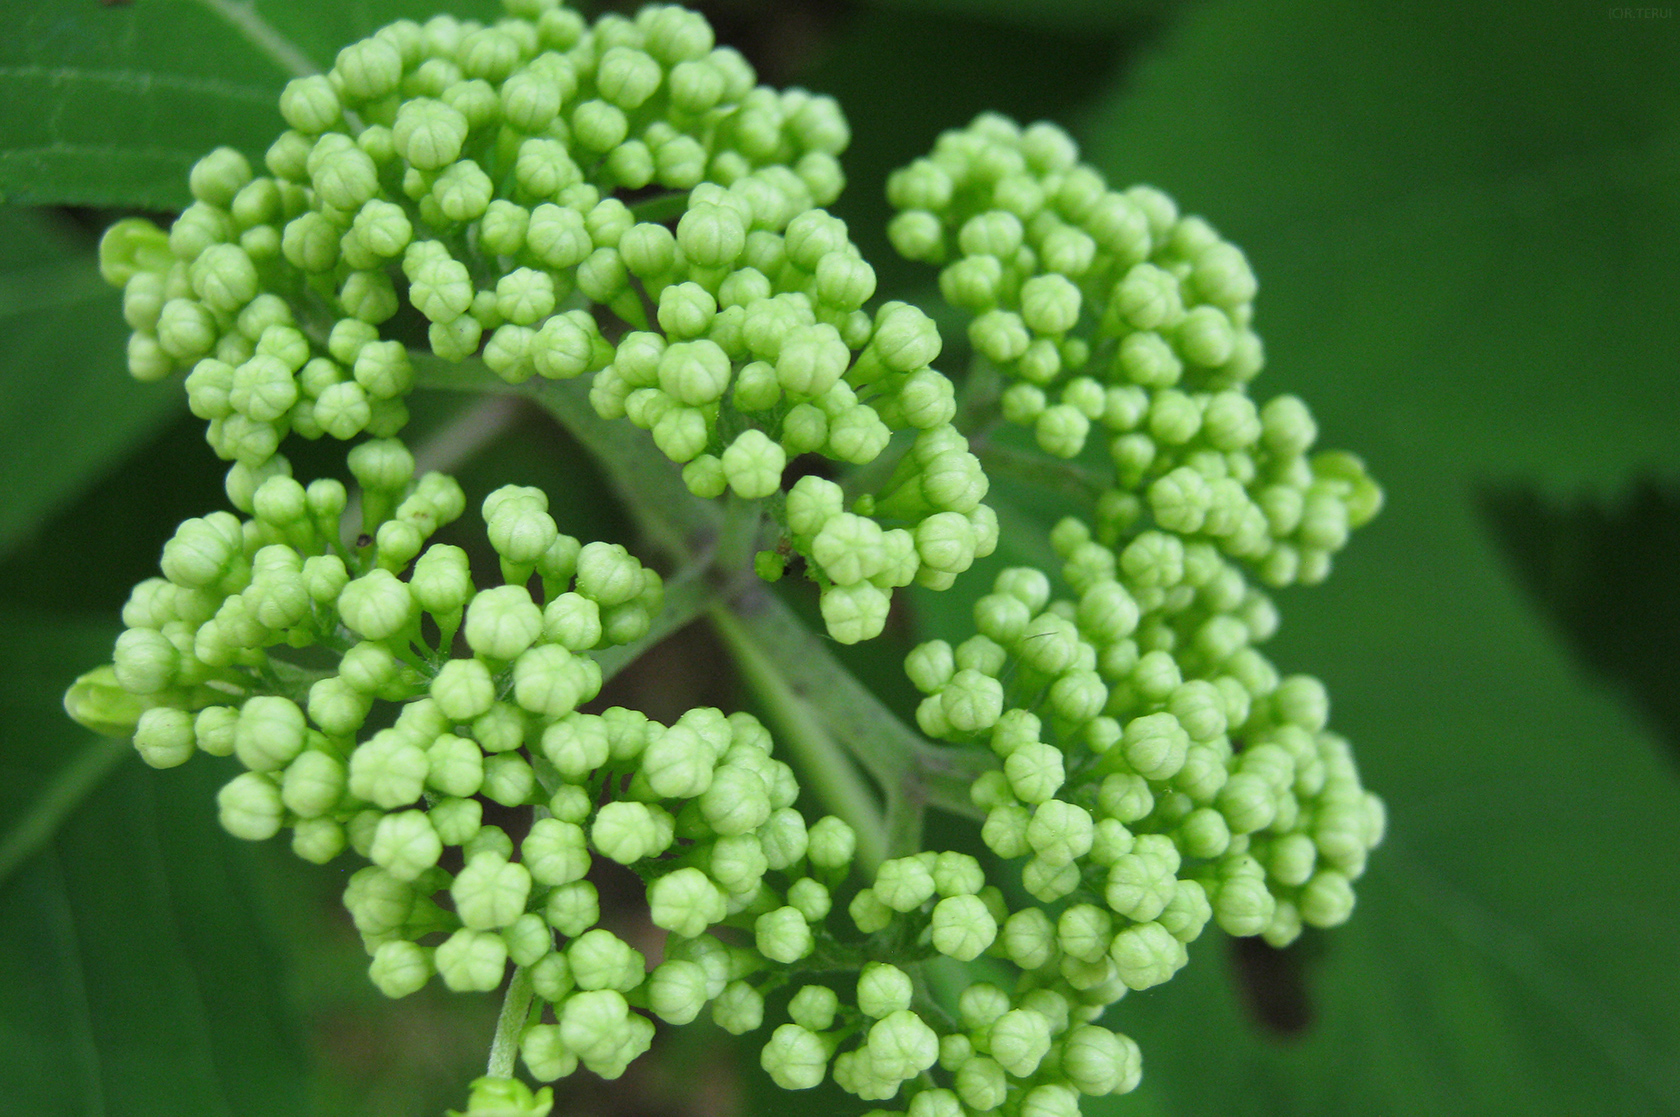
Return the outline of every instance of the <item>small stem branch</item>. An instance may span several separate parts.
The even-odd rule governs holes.
[[[886,853],[888,857],[898,857],[917,852],[921,847],[926,797],[919,780],[908,778],[898,787],[889,791],[884,822]]]
[[[986,440],[976,439],[973,445],[973,451],[990,474],[1008,476],[1073,498],[1085,504],[1093,503],[1110,485],[1087,470],[1070,462],[1058,461]]]
[[[1003,377],[994,365],[978,352],[972,356],[966,375],[957,390],[957,412],[953,421],[958,430],[971,438],[991,425],[999,415],[999,403],[1003,387]]]
[[[764,520],[762,502],[755,500],[748,500],[732,494],[728,498],[719,538],[712,564],[726,579],[738,573],[750,570],[759,545]]]
[[[527,967],[516,967],[510,980],[499,1015],[488,1058],[487,1075],[502,1078],[511,1078],[514,1072],[519,1043],[528,1017],[533,997],[533,984]]]
[[[719,534],[722,517],[716,504],[696,498],[682,482],[679,469],[654,447],[650,436],[622,421],[600,419],[588,401],[588,387],[579,380],[546,382],[533,393],[536,400],[600,463],[626,507],[651,543],[677,558],[703,551]]]
[[[922,743],[915,756],[919,788],[927,805],[960,817],[983,819],[986,812],[974,805],[970,793],[973,783],[982,773],[999,767],[999,760],[989,750],[978,746],[949,747]]]
[[[762,703],[777,732],[778,740],[790,749],[805,783],[814,790],[822,802],[856,831],[858,860],[866,872],[874,872],[886,854],[886,827],[877,796],[809,704],[789,684],[778,663],[734,614],[719,607],[708,613],[713,626],[733,656],[744,681]]]

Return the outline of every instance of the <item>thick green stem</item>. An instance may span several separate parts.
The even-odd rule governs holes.
[[[886,856],[886,827],[879,799],[810,705],[790,685],[776,657],[759,642],[735,614],[719,607],[708,613],[714,628],[730,651],[742,677],[763,706],[776,732],[777,741],[789,748],[805,785],[814,791],[822,803],[856,831],[858,861],[871,874]]]
[[[767,654],[794,693],[820,715],[825,725],[890,795],[902,792],[950,812],[980,818],[967,793],[977,774],[997,765],[995,758],[982,749],[933,745],[909,727],[832,655],[825,640],[810,630],[788,606],[761,584],[747,587],[734,598],[734,614],[744,632]]]
[[[495,1034],[492,1040],[486,1074],[492,1077],[509,1078],[513,1076],[520,1040],[528,1019],[533,996],[533,984],[527,967],[516,967],[510,980],[498,1018]]]

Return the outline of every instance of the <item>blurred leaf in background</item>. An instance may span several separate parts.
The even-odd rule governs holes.
[[[1297,391],[1314,406],[1328,443],[1356,448],[1389,490],[1389,505],[1324,588],[1282,595],[1281,666],[1322,674],[1371,785],[1389,801],[1391,842],[1375,856],[1350,925],[1292,953],[1313,1023],[1293,1038],[1265,1034],[1217,965],[1192,966],[1183,984],[1122,1006],[1175,1113],[1633,1113],[1680,1112],[1680,920],[1680,784],[1630,715],[1584,675],[1523,597],[1477,501],[1487,483],[1535,494],[1610,493],[1650,470],[1673,478],[1680,455],[1680,24],[1595,5],[1475,10],[1444,3],[1356,9],[1299,4],[1221,3],[1190,10],[1087,131],[1089,155],[1117,181],[1157,183],[1245,247],[1262,281],[1257,327],[1268,342],[1271,391]],[[1603,564],[1574,572],[1577,587],[1610,574]],[[1572,552],[1613,559],[1613,548],[1581,543]]]
[[[1680,765],[1680,486],[1643,477],[1613,498],[1587,497],[1568,502],[1550,499],[1526,487],[1495,488],[1482,493],[1481,506],[1525,589],[1546,614],[1582,660],[1618,689],[1644,716],[1651,730],[1667,743],[1670,761]]]

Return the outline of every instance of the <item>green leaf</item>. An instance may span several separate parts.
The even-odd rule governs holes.
[[[120,1114],[295,1115],[303,1111],[299,1043],[287,1011],[275,956],[253,888],[252,851],[215,832],[208,804],[225,771],[211,763],[155,775],[130,761],[90,794],[18,873],[0,884],[0,1094],[15,1111],[46,1115]],[[58,695],[79,671],[107,655],[114,628],[59,618],[6,617],[0,619],[0,736],[6,743],[0,834],[11,836],[43,790],[51,791],[88,748],[88,735],[63,717]]]
[[[1543,491],[1616,485],[1641,467],[1675,468],[1680,399],[1672,380],[1680,330],[1676,27],[1595,8],[1557,15],[1430,4],[1386,12],[1233,2],[1198,8],[1089,133],[1091,157],[1119,184],[1142,179],[1168,188],[1245,248],[1263,281],[1257,323],[1271,358],[1259,395],[1297,390],[1317,411],[1329,444],[1352,444],[1388,489],[1389,508],[1355,540],[1327,586],[1280,595],[1285,629],[1271,651],[1283,669],[1319,673],[1335,700],[1334,726],[1354,740],[1368,783],[1389,802],[1391,843],[1374,853],[1352,924],[1323,937],[1303,973],[1313,1024],[1294,1040],[1269,1035],[1245,1013],[1211,939],[1179,982],[1120,1004],[1109,1019],[1134,1033],[1171,1113],[1680,1113],[1680,1002],[1672,962],[1680,947],[1672,900],[1680,891],[1680,786],[1627,712],[1584,682],[1498,562],[1474,500],[1489,477]]]
[[[339,48],[400,16],[425,18],[440,10],[489,19],[500,13],[493,0],[464,0],[423,6],[391,0],[346,4],[333,0],[157,0],[121,5],[0,0],[0,18],[11,32],[0,46],[0,98],[9,110],[0,117],[0,201],[176,209],[190,201],[185,178],[195,160],[218,145],[234,146],[256,163],[283,126],[276,104],[286,80],[329,67]]]
[[[231,30],[226,20],[204,4],[182,0],[122,6],[41,4],[26,0],[0,0],[0,17],[12,31],[0,49],[0,94],[10,110],[0,118],[0,196],[15,202],[117,205],[173,210],[189,201],[185,174],[201,155],[221,143],[258,158],[281,128],[276,96],[287,74],[272,57]]]
[[[108,659],[118,630],[113,622],[91,622],[33,617],[8,610],[0,614],[0,726],[6,727],[6,749],[0,756],[0,884],[24,860],[52,837],[61,822],[112,767],[111,749],[65,716],[59,698],[76,676]]]
[[[1612,502],[1590,499],[1563,504],[1524,489],[1505,488],[1484,494],[1480,505],[1524,589],[1564,636],[1579,659],[1624,694],[1668,744],[1671,760],[1680,760],[1680,491],[1644,479]]]
[[[43,214],[0,207],[0,337],[7,338],[7,356],[0,368],[0,397],[8,402],[0,411],[0,475],[7,478],[7,499],[0,503],[0,556],[14,550],[47,515],[69,502],[119,459],[153,435],[183,405],[180,390],[170,385],[140,385],[127,374],[124,352],[127,330],[121,315],[120,294],[101,282],[92,251]]]

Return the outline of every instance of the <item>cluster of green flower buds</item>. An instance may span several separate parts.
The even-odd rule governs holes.
[[[1006,420],[1031,428],[1044,452],[1067,459],[1081,454],[1096,425],[1106,442],[1115,482],[1099,503],[1098,516],[1126,535],[1151,526],[1214,543],[1223,554],[1251,563],[1268,586],[1321,582],[1348,535],[1380,509],[1381,492],[1350,453],[1311,452],[1318,430],[1304,403],[1286,394],[1257,407],[1245,389],[1264,364],[1261,343],[1251,327],[1256,280],[1244,254],[1199,217],[1181,215],[1172,199],[1150,186],[1111,191],[1097,170],[1079,163],[1074,141],[1051,123],[1023,128],[997,114],[983,114],[965,130],[945,133],[931,154],[894,173],[889,183],[892,243],[906,258],[941,265],[940,288],[947,303],[971,315],[968,332],[974,348],[1006,377],[1000,408]]]
[[[547,721],[564,717],[598,693],[602,672],[593,652],[641,639],[663,602],[663,581],[617,545],[580,542],[557,531],[541,491],[508,485],[486,498],[483,514],[506,583],[478,590],[464,550],[427,539],[463,513],[465,498],[453,479],[432,472],[415,480],[413,458],[400,441],[362,442],[349,456],[363,496],[360,546],[346,546],[339,535],[348,492],[338,481],[297,482],[283,457],[271,458],[261,478],[237,466],[230,475],[229,495],[249,519],[222,512],[184,522],[164,548],[160,576],[138,584],[125,607],[112,664],[84,678],[66,697],[71,716],[97,729],[132,732],[141,757],[157,768],[183,764],[196,751],[237,756],[247,769],[220,793],[223,825],[238,836],[262,840],[291,825],[295,850],[311,861],[329,861],[349,843],[361,847],[392,826],[387,813],[426,797],[456,818],[455,833],[478,815],[464,801],[477,794],[510,806],[532,801],[535,773],[518,751]],[[458,635],[470,655],[454,655]],[[336,659],[333,669],[305,665]]]
[[[845,909],[849,929],[868,936],[852,950],[864,960],[847,978],[799,984],[787,1006],[789,1021],[775,1028],[760,1060],[777,1084],[789,1089],[811,1088],[830,1076],[838,1086],[866,1101],[896,1101],[912,1117],[982,1113],[1077,1115],[1080,1097],[1129,1092],[1139,1081],[1142,1066],[1134,1042],[1094,1022],[1126,990],[1114,973],[1086,964],[1072,982],[1044,959],[1043,910],[1034,907],[1012,917],[1001,890],[988,883],[981,863],[967,854],[929,851],[884,862],[870,886],[856,893]],[[984,954],[1012,960],[1024,971],[1013,992],[985,980],[968,983],[949,1012],[932,1007],[913,976],[919,962],[937,956],[968,963]]]
[[[1263,361],[1251,323],[1255,280],[1242,253],[1153,188],[1111,191],[1060,129],[984,115],[889,180],[894,246],[934,265],[979,357],[1004,377],[997,410],[1057,458],[1079,457],[1099,424],[1111,467],[1089,513],[1052,531],[1064,595],[1041,570],[1007,569],[975,607],[972,637],[921,644],[906,661],[925,735],[997,758],[971,789],[1005,887],[969,854],[926,851],[886,860],[867,881],[851,880],[857,835],[836,817],[806,822],[794,776],[754,717],[695,708],[667,726],[619,706],[588,714],[602,686],[602,653],[649,636],[665,584],[621,546],[562,534],[541,490],[505,485],[480,506],[495,577],[433,535],[466,513],[465,493],[398,442],[421,364],[476,359],[507,384],[586,378],[594,412],[645,429],[696,497],[765,501],[781,535],[756,567],[770,581],[796,556],[817,586],[828,634],[846,644],[879,636],[897,588],[946,589],[1000,541],[985,471],[962,432],[934,321],[901,301],[868,309],[877,280],[835,215],[848,125],[830,98],[765,88],[698,14],[662,4],[588,23],[555,0],[505,0],[505,20],[398,22],[341,51],[330,73],[293,80],[279,105],[288,126],[256,173],[242,154],[220,148],[191,171],[193,201],[167,233],[138,218],[117,223],[100,248],[105,278],[123,287],[131,372],[147,381],[181,370],[236,509],[184,522],[127,603],[112,663],[83,676],[65,697],[71,715],[167,768],[203,751],[244,765],[217,797],[224,828],[255,841],[285,832],[305,860],[363,856],[344,894],[381,991],[492,990],[519,966],[537,1002],[517,1039],[531,1076],[621,1075],[664,1023],[710,1018],[735,1035],[767,1029],[761,1064],[786,1089],[835,1084],[910,1117],[1077,1117],[1080,1097],[1129,1092],[1142,1074],[1136,1044],[1097,1022],[1109,1004],[1173,977],[1208,923],[1281,946],[1351,914],[1353,887],[1385,825],[1313,678],[1281,675],[1257,649],[1279,625],[1265,586],[1316,582],[1382,496],[1354,456],[1314,450],[1315,422],[1293,396],[1256,406],[1246,392]],[[604,925],[592,870],[610,862],[634,871],[665,942],[657,965]],[[354,483],[296,480],[281,448],[289,435],[345,440]],[[976,979],[942,1006],[927,991],[920,963],[987,957],[1020,971],[1011,988]],[[497,1076],[474,1082],[467,1115],[546,1115],[553,1094]],[[783,489],[799,455],[876,468],[838,483],[810,470]],[[523,808],[519,823],[486,821],[486,807]]]
[[[932,432],[943,454],[918,454],[885,492],[862,497],[911,529],[942,511],[977,514],[987,482],[952,423],[952,382],[930,367],[942,344],[931,319],[900,302],[866,313],[876,280],[840,221],[821,208],[839,196],[848,126],[832,98],[755,86],[753,70],[697,14],[666,5],[586,23],[556,2],[513,0],[508,17],[489,27],[440,15],[422,25],[402,20],[341,51],[330,73],[293,80],[280,101],[289,130],[267,151],[265,176],[233,149],[218,149],[192,170],[194,200],[167,234],[139,218],[118,223],[101,246],[105,277],[124,288],[132,373],[149,381],[185,369],[189,402],[221,458],[260,470],[288,435],[391,438],[403,428],[415,375],[410,346],[453,362],[476,356],[508,383],[594,375],[589,396],[599,415],[644,427],[698,496],[779,497],[788,460],[808,452],[860,466],[882,455],[895,431]],[[878,635],[891,587],[945,582],[954,571],[911,554],[888,581],[838,581],[807,547],[816,532],[792,532],[785,541],[824,589],[834,637],[850,642]]]
[[[1123,950],[1152,922],[1187,944],[1211,915],[1231,935],[1263,935],[1276,947],[1292,942],[1304,926],[1335,927],[1352,912],[1352,888],[1385,827],[1381,801],[1362,788],[1346,742],[1326,729],[1329,702],[1321,683],[1307,676],[1282,677],[1253,645],[1276,629],[1276,610],[1206,543],[1183,544],[1165,533],[1141,537],[1117,556],[1070,518],[1053,535],[1078,599],[1051,600],[1050,582],[1040,571],[1007,569],[975,607],[976,634],[954,648],[941,640],[920,645],[906,663],[911,679],[927,694],[917,714],[925,733],[954,742],[984,741],[1003,764],[974,785],[974,802],[988,812],[982,838],[1000,857],[1021,858],[1024,889],[1047,905],[1066,900],[1098,910],[1120,975],[1129,987],[1140,988],[1171,975],[1171,969],[1130,974]]]

